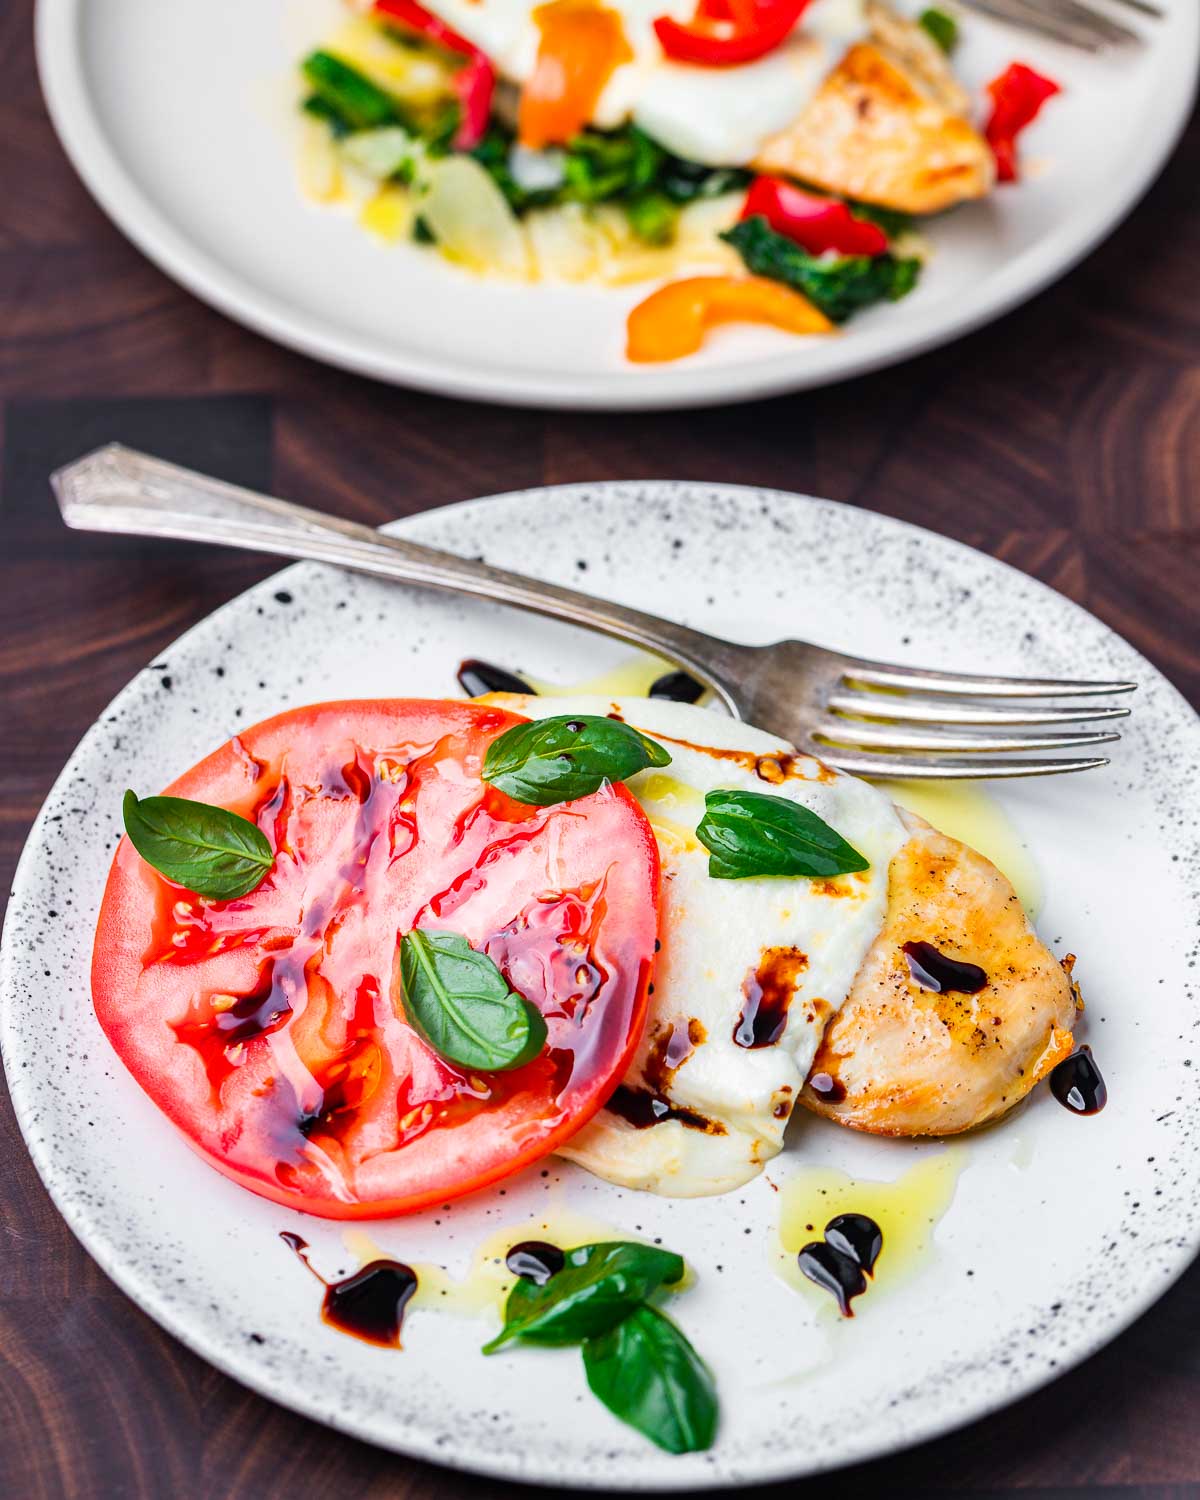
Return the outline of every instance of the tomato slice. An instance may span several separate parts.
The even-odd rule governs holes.
[[[93,955],[92,990],[99,1022],[135,1079],[212,1165],[258,1194],[310,1213],[339,1218],[393,1215],[444,1202],[514,1172],[562,1144],[596,1112],[624,1073],[642,1028],[657,925],[659,858],[645,815],[622,785],[550,809],[523,807],[481,782],[482,761],[490,740],[522,719],[499,709],[466,703],[391,700],[332,703],[290,711],[243,732],[172,784],[169,793],[226,807],[256,821],[275,850],[275,865],[259,888],[239,900],[207,901],[162,878],[122,839],[105,890]],[[399,936],[416,926],[457,933],[492,957],[513,987],[540,1008],[548,1026],[548,1046],[536,1060],[511,1072],[474,1075],[433,1053],[404,1019],[398,957]]]

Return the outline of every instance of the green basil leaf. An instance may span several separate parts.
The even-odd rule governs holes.
[[[734,791],[713,791],[705,795],[705,813],[696,830],[697,838],[710,851],[709,876],[719,879],[736,879],[756,876],[829,877],[869,868],[869,862],[822,819],[805,806],[774,795]]]
[[[257,887],[275,862],[268,839],[254,823],[223,808],[176,797],[162,796],[139,799],[132,790],[126,792],[121,809],[126,833],[140,857],[168,879],[201,896],[221,900],[243,896]]]
[[[959,33],[958,22],[952,15],[936,7],[929,7],[922,12],[918,18],[918,23],[934,41],[945,54],[952,53],[957,44]]]
[[[632,1242],[603,1242],[577,1247],[567,1252],[564,1267],[541,1286],[522,1278],[507,1297],[504,1329],[482,1349],[490,1354],[516,1338],[539,1345],[567,1345],[610,1330],[655,1291],[682,1278],[685,1268],[682,1257],[660,1248]]]
[[[718,1412],[714,1377],[683,1333],[666,1316],[652,1306],[642,1305],[608,1332],[586,1339],[582,1351],[589,1388],[615,1415],[667,1451],[674,1454],[706,1450],[714,1442]]]
[[[540,1054],[547,1039],[547,1026],[538,1008],[512,990],[494,961],[456,934],[415,929],[401,939],[400,960],[405,1009],[409,1021],[427,1043],[443,1057],[466,1068],[490,1072],[505,1071],[520,1067]]]
[[[662,746],[620,720],[590,715],[562,715],[512,727],[490,744],[485,759],[482,778],[517,801],[528,805],[547,806],[581,798],[595,792],[604,782],[620,782],[649,766],[661,767],[670,763],[671,757]]]

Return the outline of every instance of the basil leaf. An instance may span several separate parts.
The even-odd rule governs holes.
[[[713,791],[705,795],[706,812],[696,830],[697,838],[710,851],[709,876],[716,879],[736,879],[757,876],[829,877],[869,868],[869,862],[822,819],[805,806],[774,795],[734,791]]]
[[[175,797],[162,796],[140,799],[128,789],[121,804],[125,831],[140,857],[168,879],[198,895],[219,900],[232,899],[249,893],[259,885],[275,860],[268,839],[254,823],[221,807]]]
[[[682,1257],[657,1247],[630,1242],[604,1242],[580,1246],[567,1252],[564,1267],[541,1286],[520,1279],[507,1297],[504,1329],[482,1349],[490,1354],[516,1338],[539,1345],[565,1345],[609,1331],[661,1286],[678,1282],[685,1272]]]
[[[400,960],[405,1010],[409,1021],[427,1043],[443,1057],[466,1068],[491,1072],[512,1070],[540,1055],[547,1038],[546,1024],[538,1008],[512,990],[494,961],[456,934],[415,929],[401,939]]]
[[[591,715],[564,715],[513,726],[490,744],[485,759],[482,778],[518,802],[545,807],[594,794],[604,782],[621,782],[648,766],[670,765],[671,757],[663,747],[620,720]]]
[[[582,1351],[589,1388],[615,1415],[671,1454],[706,1450],[714,1442],[718,1411],[714,1377],[683,1333],[666,1316],[650,1305],[641,1305],[610,1331],[585,1340]]]

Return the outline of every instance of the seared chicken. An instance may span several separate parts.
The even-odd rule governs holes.
[[[830,1020],[801,1097],[807,1108],[852,1128],[883,1135],[945,1135],[967,1130],[1005,1113],[1073,1049],[1072,1029],[1079,1004],[1077,987],[1036,936],[1009,881],[988,860],[910,814],[902,814],[913,835],[891,861],[887,916],[840,1012]],[[928,941],[948,957],[981,966],[988,981],[977,993],[926,989],[914,978],[904,944]]]
[[[986,141],[967,119],[968,98],[938,47],[921,28],[876,0],[866,7],[870,38],[851,47],[794,123],[764,144],[754,164],[761,171],[788,175],[827,191],[915,214],[929,214],[987,194],[995,180],[994,160]]]

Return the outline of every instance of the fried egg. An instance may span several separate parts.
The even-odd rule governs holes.
[[[867,34],[862,0],[817,0],[789,40],[760,59],[733,67],[701,67],[673,61],[663,55],[652,24],[664,15],[685,23],[694,17],[697,0],[593,0],[619,19],[623,43],[591,112],[591,124],[609,130],[631,120],[680,158],[710,166],[743,166],[753,161],[762,145],[796,121],[851,42]],[[507,82],[523,86],[534,76],[550,7],[543,0],[427,0],[427,8],[482,50]],[[589,0],[566,0],[577,7]]]
[[[609,1106],[569,1142],[561,1153],[611,1182],[679,1197],[722,1193],[752,1178],[782,1146],[784,1131],[829,1022],[841,1007],[886,916],[889,864],[908,836],[898,811],[883,791],[832,769],[764,732],[706,709],[659,700],[491,695],[494,701],[534,719],[565,714],[615,714],[662,743],[673,757],[668,768],[643,770],[626,782],[655,830],[662,863],[660,940],[646,1029],[630,1070]],[[719,789],[765,793],[801,804],[819,815],[869,861],[869,869],[831,880],[762,877],[718,881],[708,875],[708,851],[695,836],[707,792]]]

